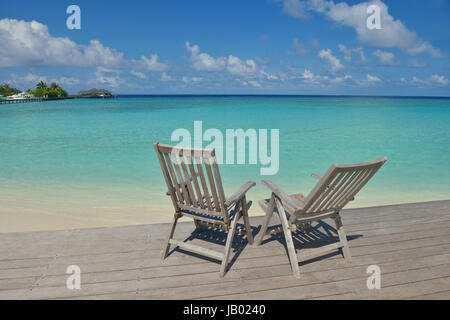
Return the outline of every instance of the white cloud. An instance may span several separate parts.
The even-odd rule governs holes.
[[[441,75],[436,75],[436,74],[431,76],[431,82],[435,83],[441,86],[445,86],[449,84],[449,80],[445,78],[445,77]]]
[[[190,60],[194,69],[200,71],[220,71],[224,69],[226,65],[226,58],[220,57],[216,59],[212,57],[206,53],[200,53],[200,49],[198,45],[193,45],[191,46],[189,42],[186,42],[185,45],[186,48],[191,54]]]
[[[379,77],[368,74],[367,74],[365,79],[361,80],[357,80],[357,84],[361,86],[372,86],[377,85],[382,83],[382,81]]]
[[[120,73],[120,70],[112,69],[113,68],[108,68],[101,66],[100,66],[96,67],[97,74],[98,73]]]
[[[22,76],[14,73],[10,74],[11,79],[6,81],[11,84],[17,85],[21,87],[34,88],[37,83],[41,81],[48,82],[55,82],[63,86],[67,86],[71,87],[72,86],[80,83],[80,80],[76,78],[63,76],[49,80],[48,77],[42,75],[38,75],[31,72],[28,72],[26,75]]]
[[[28,82],[36,82],[36,83],[40,81],[46,81],[46,77],[45,76],[41,76],[33,74],[33,73],[30,72],[22,79]]]
[[[307,11],[311,11],[321,13],[330,19],[342,25],[351,27],[356,31],[358,39],[361,43],[368,46],[384,48],[398,48],[413,56],[427,54],[435,58],[443,57],[439,49],[435,48],[428,42],[421,39],[415,32],[408,29],[400,20],[396,20],[389,14],[387,5],[380,0],[372,0],[359,3],[354,5],[350,5],[344,2],[334,3],[333,1],[321,0],[307,0],[303,1],[297,0],[283,0],[283,11],[297,18],[303,19],[307,17]],[[366,12],[368,6],[374,4],[380,7],[381,29],[377,29],[371,30],[367,28],[366,21],[368,16]],[[286,8],[295,8],[290,11]]]
[[[309,69],[305,69],[301,77],[303,79],[306,81],[310,82],[314,82],[315,78],[314,72],[313,74]]]
[[[295,0],[283,0],[282,3],[283,8],[283,12],[292,16],[296,18],[304,19],[308,17],[309,15],[307,11],[306,3],[301,1]]]
[[[200,77],[191,77],[183,76],[182,79],[183,82],[187,84],[192,83],[196,83],[201,81],[203,79]]]
[[[131,65],[132,65],[136,68],[148,70],[153,71],[163,71],[167,69],[168,67],[169,66],[165,63],[158,62],[158,56],[157,54],[153,54],[152,53],[151,58],[149,58],[145,56],[141,56],[140,60],[131,60]]]
[[[140,79],[148,79],[148,76],[141,72],[135,71],[136,70],[132,70],[131,69],[130,74]]]
[[[381,65],[388,66],[394,66],[399,64],[399,62],[395,61],[395,58],[393,53],[387,51],[375,50],[377,51],[373,52],[373,55],[379,58],[379,61]]]
[[[45,82],[47,81],[47,77],[40,75],[35,74],[31,72],[28,72],[27,74],[23,76],[13,73],[10,74],[11,80],[10,78],[9,83],[27,86],[33,86],[39,82],[39,81],[43,81]]]
[[[345,45],[339,44],[339,51],[343,53],[344,55],[344,59],[349,62],[352,60],[352,54],[354,53],[359,54],[360,58],[360,62],[364,63],[365,61],[366,63],[366,58],[364,54],[364,50],[362,47],[356,48],[347,48]]]
[[[258,81],[254,80],[250,80],[246,81],[241,81],[241,84],[245,86],[250,85],[257,88],[261,87],[261,85]]]
[[[55,82],[57,82],[61,84],[62,85],[72,86],[77,84],[81,81],[80,80],[73,77],[65,77],[63,76],[58,79],[60,80],[55,80]]]
[[[82,67],[101,66],[109,68],[118,68],[130,66],[152,70],[163,70],[167,65],[157,62],[157,55],[153,54],[150,59],[144,56],[139,60],[129,60],[125,59],[124,54],[112,48],[106,47],[97,40],[91,40],[88,45],[84,45],[78,44],[68,38],[58,37],[54,37],[49,33],[47,25],[34,21],[29,22],[22,20],[11,19],[6,18],[0,20],[0,67],[29,66],[56,66],[60,65]]]
[[[302,43],[299,42],[298,39],[294,39],[293,42],[293,47],[294,51],[292,52],[288,52],[288,54],[296,55],[297,56],[305,56],[308,54],[308,50],[306,45]]]
[[[353,79],[351,78],[353,77],[349,75],[345,75],[342,77],[337,77],[330,79],[330,82],[333,83],[337,84],[342,83],[347,80]]]
[[[255,60],[258,65],[267,65],[271,63],[271,60],[268,58],[267,57],[263,58],[257,56],[256,55]]]
[[[109,87],[115,88],[122,84],[125,81],[118,75],[121,71],[108,68],[101,67],[97,67],[95,73],[95,78],[89,80],[88,83],[94,85],[108,86]]]
[[[347,49],[347,47],[345,45],[339,44],[339,48],[340,52],[342,52],[345,56],[345,60],[350,61],[351,61],[351,57],[352,51],[351,49]]]
[[[420,88],[424,87],[426,83],[424,80],[420,79],[415,76],[414,75],[411,81],[411,84],[416,86]]]
[[[175,79],[171,76],[166,74],[166,72],[162,72],[160,80],[163,82],[174,81]]]
[[[255,72],[257,68],[255,63],[254,60],[250,59],[243,61],[237,57],[230,55],[228,56],[227,65],[227,69],[231,74],[243,76],[251,74]]]
[[[415,56],[427,54],[435,58],[440,58],[443,56],[440,50],[435,48],[430,44],[427,42],[420,42],[422,43],[417,43],[417,44],[406,49],[406,52],[410,55]]]
[[[299,77],[304,81],[308,83],[324,85],[327,84],[341,84],[352,79],[352,76],[348,75],[346,75],[339,77],[338,76],[333,78],[334,77],[316,75],[308,69],[305,69],[301,76]]]
[[[271,74],[267,73],[265,70],[261,70],[260,73],[260,75],[264,78],[268,80],[277,80],[279,79],[278,76]]]
[[[216,58],[212,57],[206,53],[201,53],[198,45],[191,45],[188,41],[185,44],[186,49],[191,53],[190,61],[193,68],[198,71],[221,71],[225,69],[233,75],[244,76],[252,74],[257,70],[257,66],[254,60],[250,59],[243,61],[239,58],[232,55],[230,55],[226,58],[227,57],[220,57]]]
[[[111,76],[99,75],[94,79],[92,79],[88,81],[90,84],[98,85],[107,86],[115,88],[117,87],[124,82],[119,76]]]
[[[318,54],[318,55],[322,60],[326,60],[330,65],[331,70],[334,72],[336,72],[344,68],[340,62],[340,60],[334,56],[333,57],[331,49],[322,49]]]
[[[408,67],[415,68],[422,68],[427,66],[428,65],[424,62],[422,62],[415,60],[411,61],[407,64]]]
[[[369,74],[367,74],[367,81],[372,82],[380,82],[381,80],[381,79],[375,76],[373,76]]]
[[[426,88],[438,86],[439,87],[443,87],[447,86],[450,82],[445,76],[441,75],[433,74],[435,75],[431,75],[429,78],[423,79],[416,77],[418,76],[413,76],[411,80],[409,82],[404,78],[400,79],[403,83],[408,84],[415,86],[419,88]]]

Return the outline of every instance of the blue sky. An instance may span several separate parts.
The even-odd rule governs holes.
[[[173,94],[348,94],[450,96],[450,0],[343,1],[314,0],[178,1],[122,1],[118,2],[96,1],[39,1],[18,1],[2,3],[0,14],[0,81],[22,89],[32,88],[40,79],[58,82],[71,93],[94,87],[109,89],[116,93]],[[66,26],[67,6],[77,4],[81,10],[81,30],[69,30]],[[369,15],[366,10],[370,4],[380,7],[381,30],[371,30],[365,25]]]

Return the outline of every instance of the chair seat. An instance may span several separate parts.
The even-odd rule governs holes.
[[[223,217],[216,215],[210,214],[210,215],[208,214],[197,212],[193,210],[189,210],[184,209],[180,210],[182,213],[186,213],[190,215],[195,216],[201,219],[204,218],[210,220],[214,220],[218,222],[219,223],[223,223],[224,221]],[[218,213],[216,214],[221,214],[219,213]]]
[[[217,212],[217,214],[212,214],[202,213],[195,211],[195,209],[191,210],[183,209],[180,211],[183,213],[187,213],[191,215],[196,216],[200,218],[205,218],[211,220],[215,220],[219,223],[224,223],[224,218],[220,216],[216,215],[221,213]],[[240,206],[235,206],[230,210],[228,211],[228,215],[231,221],[233,218],[240,209]],[[252,204],[252,201],[247,201],[247,209],[248,211]]]

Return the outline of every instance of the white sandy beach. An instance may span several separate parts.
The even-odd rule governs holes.
[[[171,221],[173,210],[169,199],[162,198],[168,202],[145,206],[118,206],[116,202],[111,206],[94,206],[81,203],[77,206],[73,200],[66,205],[56,204],[52,205],[48,204],[28,203],[22,204],[18,202],[3,204],[0,208],[0,233],[57,230],[91,228],[166,223]],[[363,194],[355,201],[350,203],[346,208],[361,208],[388,205],[444,200],[449,200],[445,195],[422,197],[414,196],[408,199],[399,194],[396,198],[389,195],[374,197],[369,194]],[[254,202],[249,212],[250,216],[259,216],[264,214],[257,204],[257,198],[250,198]]]

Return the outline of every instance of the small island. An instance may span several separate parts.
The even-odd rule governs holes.
[[[68,92],[55,82],[52,82],[49,87],[46,82],[40,81],[36,86],[34,90],[30,89],[22,91],[7,84],[0,85],[0,103],[14,103],[40,101],[55,100],[82,98],[114,98],[118,96],[105,89],[98,89],[94,88],[89,90],[79,91],[79,95],[68,95]]]
[[[18,89],[10,87],[9,84],[3,84],[5,85],[0,85],[0,98],[11,96],[17,94],[19,94],[21,91]]]
[[[98,89],[94,88],[92,89],[83,91],[79,91],[79,94],[73,97],[80,98],[110,98],[117,97],[117,95],[115,94],[113,94],[109,91],[105,89]]]
[[[52,82],[50,86],[47,85],[47,83],[41,80],[36,86],[35,90],[27,89],[27,93],[36,97],[49,99],[53,99],[57,98],[62,99],[68,97],[68,92],[60,87],[56,82]]]
[[[0,85],[0,103],[12,103],[27,102],[38,101],[55,100],[68,99],[73,98],[68,96],[68,92],[59,86],[56,82],[52,82],[49,87],[46,82],[40,81],[36,86],[34,90],[30,89],[23,91],[16,88],[10,87],[9,84]]]

